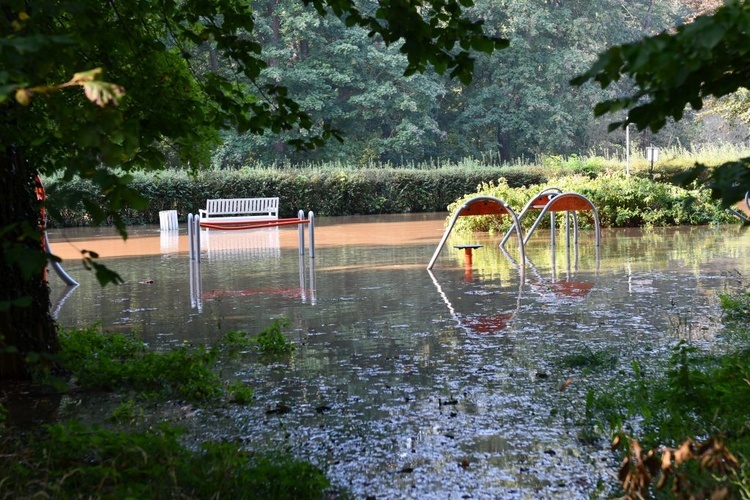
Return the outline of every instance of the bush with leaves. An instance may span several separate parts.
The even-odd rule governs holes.
[[[702,189],[687,189],[642,178],[609,173],[593,178],[578,175],[554,178],[545,183],[513,188],[505,179],[481,184],[476,192],[461,197],[448,206],[452,216],[458,208],[471,198],[477,196],[492,196],[504,200],[519,214],[526,203],[545,189],[555,187],[565,192],[576,192],[588,198],[596,208],[602,227],[644,227],[682,225],[695,225],[729,223],[734,221],[731,214],[710,198],[709,191]],[[473,231],[504,232],[511,227],[512,221],[511,217],[490,215],[460,218],[456,225],[457,230]],[[529,229],[539,213],[531,211],[522,221],[523,227]],[[593,218],[590,212],[581,212],[580,222],[583,227],[588,226]],[[550,224],[544,219],[541,226]]]

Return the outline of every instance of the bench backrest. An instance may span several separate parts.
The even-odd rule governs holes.
[[[231,215],[254,214],[267,214],[278,217],[279,197],[271,198],[214,199],[207,200],[207,205],[206,212],[210,215]]]

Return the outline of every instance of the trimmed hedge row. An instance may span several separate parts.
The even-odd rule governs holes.
[[[195,178],[182,171],[163,171],[151,174],[141,173],[135,174],[131,186],[148,199],[148,208],[141,211],[126,207],[123,211],[125,223],[129,225],[158,224],[160,210],[177,210],[180,221],[204,207],[207,199],[224,198],[280,197],[280,217],[294,217],[300,209],[313,212],[318,216],[363,215],[397,213],[446,211],[448,206],[466,193],[475,191],[479,185],[504,177],[512,187],[543,183],[546,179],[541,169],[511,167],[471,169],[451,168],[430,170],[414,169],[383,169],[324,171],[298,170],[247,170],[202,172]],[[95,200],[102,198],[89,182],[78,180],[62,182],[55,179],[44,179],[49,200],[80,200],[84,198]],[[90,226],[91,217],[87,214],[82,201],[51,215],[50,227]]]
[[[655,181],[648,180],[649,172],[640,170],[631,178],[601,169],[527,166],[483,167],[474,165],[429,169],[376,168],[357,170],[335,169],[308,169],[294,170],[252,169],[201,172],[195,178],[184,171],[168,170],[151,173],[135,173],[130,185],[147,199],[148,207],[142,211],[125,206],[121,213],[127,225],[158,224],[160,210],[177,210],[180,221],[185,221],[189,213],[196,213],[211,198],[280,197],[280,217],[295,217],[299,210],[312,211],[319,216],[363,215],[399,213],[442,212],[454,208],[457,201],[478,193],[497,195],[520,209],[529,197],[549,182],[567,190],[580,192],[590,198],[598,208],[603,226],[618,227],[629,226],[720,223],[731,217],[710,199],[707,192],[682,190],[664,182],[678,171],[673,168],[668,171],[659,169],[654,172]],[[50,210],[50,227],[88,226],[92,219],[81,200],[103,201],[89,181],[76,180],[63,182],[55,179],[44,179],[49,201],[66,207],[58,211]],[[496,225],[480,218],[468,225],[477,230],[491,230]]]

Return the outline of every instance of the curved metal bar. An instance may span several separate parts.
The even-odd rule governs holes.
[[[742,212],[738,210],[731,208],[727,209],[735,216],[739,219],[745,223],[750,222],[750,218],[747,216]]]
[[[40,217],[41,221],[40,228],[42,232],[41,237],[44,249],[48,257],[48,261],[51,266],[66,285],[75,287],[80,284],[69,275],[65,271],[59,263],[51,258],[53,256],[46,232],[47,222],[47,216],[46,209],[43,205],[40,211]],[[46,202],[46,192],[40,176],[35,176],[35,191],[38,202]],[[44,278],[46,282],[46,271]]]
[[[493,214],[500,215],[507,214],[511,216],[513,220],[513,227],[516,228],[521,256],[521,275],[523,278],[524,272],[524,265],[525,259],[524,242],[520,222],[517,216],[511,207],[505,202],[497,197],[487,196],[478,196],[468,200],[456,211],[444,233],[439,244],[434,253],[427,267],[428,270],[432,269],[438,256],[449,236],[457,220],[461,216],[476,215],[489,215]],[[491,208],[484,210],[472,211],[472,207],[481,202],[485,202],[485,206],[489,202],[498,204],[502,211],[491,212]],[[463,212],[475,212],[465,214]]]
[[[48,261],[50,265],[66,285],[75,287],[80,284],[68,274],[63,268],[60,263],[50,258]],[[48,238],[45,233],[42,238],[44,241],[45,250],[48,255],[52,255],[52,254]]]
[[[600,222],[598,214],[592,202],[581,194],[570,192],[559,194],[552,198],[542,210],[540,214],[526,235],[524,242],[524,246],[529,240],[529,239],[538,226],[544,216],[549,212],[554,211],[554,205],[561,202],[563,200],[570,198],[584,201],[590,208],[594,215],[595,229],[595,242],[597,249],[600,245]]]
[[[746,208],[748,212],[747,214],[743,212],[743,208],[738,205],[738,209],[732,208],[727,208],[731,213],[745,223],[750,222],[750,191],[745,193],[744,203]]]
[[[555,187],[547,187],[538,193],[536,196],[529,200],[518,215],[519,222],[523,219],[530,210],[544,208],[542,207],[535,207],[534,203],[540,200],[541,197],[545,195],[557,195],[562,193],[562,189]],[[500,246],[504,247],[511,234],[513,227],[508,229],[501,241]],[[547,203],[550,198],[548,198]]]

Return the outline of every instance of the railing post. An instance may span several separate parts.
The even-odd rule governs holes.
[[[300,256],[304,255],[304,228],[302,223],[298,224],[299,244],[299,254]],[[298,219],[301,221],[305,219],[304,211],[299,209],[298,214]]]
[[[313,259],[315,258],[315,250],[314,227],[314,213],[311,211],[308,212],[309,228],[309,244],[310,258]]]
[[[194,260],[193,249],[193,218],[195,216],[191,213],[189,213],[187,218],[188,240],[189,260]]]

